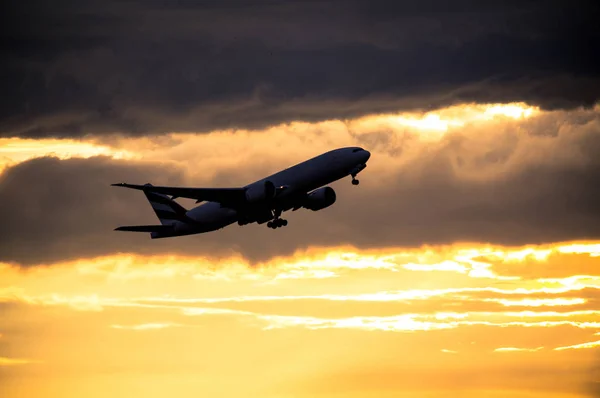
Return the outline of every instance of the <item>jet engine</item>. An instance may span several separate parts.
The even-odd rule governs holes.
[[[313,211],[317,211],[325,208],[330,206],[335,203],[336,199],[336,194],[333,188],[329,187],[322,187],[310,193],[306,198],[304,202],[302,207]]]
[[[246,201],[250,203],[256,203],[269,200],[275,197],[276,193],[276,188],[272,182],[267,180],[263,185],[254,185],[250,187],[246,190]]]

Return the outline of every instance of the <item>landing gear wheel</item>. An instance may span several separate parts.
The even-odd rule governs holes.
[[[275,219],[271,221],[269,221],[266,226],[272,229],[275,229],[280,227],[287,226],[288,222],[287,220],[281,219]]]
[[[355,179],[353,179],[352,182],[353,185],[359,185],[359,180]]]

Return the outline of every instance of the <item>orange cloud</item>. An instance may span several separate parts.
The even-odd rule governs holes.
[[[590,348],[599,347],[600,345],[600,340],[597,341],[589,342],[568,346],[560,347],[555,348],[556,351],[566,350],[573,349],[586,349]]]
[[[54,156],[63,159],[75,157],[85,158],[101,155],[109,156],[116,159],[182,163],[202,168],[204,174],[196,176],[203,179],[212,179],[217,173],[229,170],[237,170],[238,177],[253,178],[244,175],[243,166],[258,156],[271,159],[275,166],[289,166],[289,161],[299,161],[335,147],[359,144],[366,145],[375,131],[389,131],[393,135],[410,133],[424,140],[435,138],[434,132],[443,134],[470,126],[478,128],[496,124],[523,120],[544,114],[539,108],[523,103],[502,104],[463,104],[433,111],[374,115],[348,120],[333,120],[313,123],[303,122],[285,123],[259,131],[245,130],[219,130],[204,134],[186,133],[175,133],[157,137],[121,138],[117,136],[76,140],[70,139],[32,139],[10,138],[0,139],[0,170],[14,164],[37,157]],[[382,163],[375,161],[372,166],[380,173]],[[295,150],[273,152],[274,147]],[[260,172],[269,172],[266,168],[261,168]],[[318,142],[312,139],[317,136],[321,138]],[[310,139],[311,146],[304,145]],[[392,159],[386,158],[388,166]]]
[[[51,156],[61,159],[66,159],[74,157],[85,158],[96,156],[107,156],[117,159],[134,159],[137,155],[125,149],[117,149],[109,146],[81,140],[63,139],[32,139],[10,138],[0,138],[0,173],[6,168],[18,163],[38,157]]]
[[[496,352],[536,352],[540,350],[544,349],[544,347],[530,348],[526,348],[506,347],[502,347],[494,350]]]
[[[137,331],[154,330],[169,328],[174,327],[180,327],[184,325],[173,323],[144,323],[146,324],[129,325],[125,325],[115,324],[110,326],[115,329],[133,330]]]
[[[594,242],[570,242],[524,248],[464,244],[407,249],[393,248],[364,251],[349,247],[308,249],[291,256],[276,258],[253,267],[241,257],[145,256],[122,254],[29,268],[6,264],[0,265],[0,303],[4,316],[0,320],[5,378],[0,381],[10,397],[23,389],[15,380],[29,380],[26,396],[61,396],[61,391],[95,391],[96,397],[106,393],[139,392],[138,384],[152,386],[150,395],[177,394],[240,395],[249,390],[268,398],[294,395],[303,398],[345,387],[340,381],[363,377],[353,390],[356,398],[380,394],[382,377],[394,392],[408,394],[429,389],[447,394],[485,396],[491,390],[548,396],[547,385],[577,398],[577,388],[587,380],[576,368],[592,363],[600,311],[594,307],[599,281],[567,273],[551,280],[513,273],[509,280],[498,270],[500,264],[530,264],[544,275],[544,265],[552,266],[557,254],[567,262],[580,261],[592,271],[598,262]],[[25,358],[36,358],[35,377],[25,365]],[[202,380],[191,386],[189,374],[202,375]],[[476,385],[456,383],[466,377],[478,380]],[[110,371],[111,385],[100,383]],[[472,275],[473,270],[484,270],[486,276]],[[459,264],[461,268],[445,267],[437,264]],[[558,366],[561,374],[551,373]]]
[[[585,241],[511,247],[474,242],[411,248],[387,247],[365,251],[351,246],[309,246],[290,255],[252,263],[232,250],[212,256],[114,254],[24,269],[12,264],[0,264],[1,366],[0,383],[10,396],[64,396],[66,392],[80,396],[136,395],[302,397],[340,394],[353,398],[391,395],[472,396],[582,397],[577,386],[587,380],[582,370],[600,343],[592,339],[599,334],[600,242]],[[476,183],[504,181],[532,165],[536,168],[566,166],[568,170],[585,170],[591,157],[583,155],[589,131],[597,131],[599,110],[544,111],[524,103],[503,104],[464,104],[428,112],[394,113],[315,123],[291,122],[260,130],[223,130],[200,134],[193,132],[138,138],[117,137],[76,140],[0,139],[0,171],[35,157],[54,156],[61,159],[106,156],[128,164],[172,165],[195,184],[239,185],[337,146],[362,145],[374,153],[368,169],[370,189],[387,187],[401,175],[408,181],[420,181],[431,166],[442,159],[449,178]],[[39,364],[36,374],[28,373],[29,364]],[[67,244],[60,249],[67,253],[78,244]]]
[[[16,366],[21,365],[36,364],[41,363],[41,361],[29,359],[19,358],[14,358],[0,357],[0,367],[9,366]]]

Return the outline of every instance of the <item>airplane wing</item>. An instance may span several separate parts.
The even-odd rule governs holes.
[[[111,184],[111,186],[118,186],[133,189],[158,193],[175,197],[182,197],[196,200],[196,202],[208,201],[221,203],[225,207],[235,208],[243,205],[246,198],[245,194],[246,190],[243,188],[196,188],[174,187],[153,186],[149,184],[145,185],[139,185],[123,183]]]

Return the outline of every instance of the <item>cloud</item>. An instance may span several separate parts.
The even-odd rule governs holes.
[[[76,312],[98,313],[105,311],[112,313],[131,311],[152,316],[159,314],[162,318],[179,314],[186,316],[224,316],[257,320],[268,328],[289,326],[349,328],[402,331],[415,329],[429,330],[478,325],[496,327],[545,327],[568,326],[597,329],[600,325],[596,322],[599,312],[596,305],[585,307],[570,303],[562,308],[554,308],[555,294],[548,294],[535,289],[526,294],[527,302],[517,304],[521,307],[507,309],[503,298],[518,294],[526,295],[519,289],[497,291],[491,288],[474,288],[442,289],[429,291],[411,290],[392,292],[375,292],[370,294],[322,295],[274,295],[184,298],[157,296],[117,298],[111,293],[86,295],[60,293],[42,294],[27,293],[14,288],[0,289],[0,305],[12,304],[13,308],[31,308],[64,307]],[[138,330],[157,329],[190,325],[179,322],[146,322],[135,324],[112,324],[112,328]],[[133,287],[140,285],[135,281],[126,281]],[[486,295],[478,298],[478,293]]]
[[[267,1],[250,4],[201,2],[121,2],[92,0],[84,2],[29,2],[27,6],[12,1],[3,10],[3,61],[1,68],[5,100],[0,107],[0,131],[3,136],[42,137],[65,137],[118,133],[130,135],[158,134],[175,131],[207,131],[217,128],[262,127],[292,120],[316,121],[403,109],[440,107],[460,102],[502,102],[523,100],[550,109],[588,105],[597,102],[600,85],[596,22],[592,3],[548,7],[544,2],[517,2],[491,6],[469,1],[456,2],[428,1],[409,6],[385,1],[373,5],[355,1],[283,3]]]
[[[600,150],[600,110],[589,111],[547,112],[528,119],[470,124],[449,131],[434,140],[404,128],[371,131],[367,128],[352,131],[339,127],[322,130],[320,125],[286,126],[260,133],[239,136],[239,148],[232,146],[231,153],[246,153],[244,160],[234,164],[218,150],[219,156],[197,156],[204,150],[224,141],[226,133],[188,138],[182,137],[171,146],[143,153],[145,161],[99,157],[59,160],[55,158],[34,159],[9,168],[0,176],[0,220],[0,260],[28,265],[124,252],[146,254],[172,253],[218,257],[240,254],[254,264],[310,247],[350,245],[359,249],[435,245],[469,241],[506,245],[540,244],[561,241],[594,239],[600,236],[600,209],[598,205],[600,170],[597,154]],[[218,186],[244,184],[290,164],[282,155],[304,141],[308,141],[325,138],[330,146],[354,141],[370,149],[373,154],[359,188],[341,180],[333,185],[339,195],[336,205],[319,212],[289,213],[290,226],[276,231],[256,225],[241,227],[234,225],[215,233],[151,241],[146,234],[127,234],[111,231],[118,225],[157,223],[150,208],[140,193],[109,187],[110,183],[122,181],[173,185]],[[489,267],[473,258],[457,259],[473,273],[490,276]],[[272,149],[268,141],[272,135],[282,140],[280,148]],[[263,163],[251,162],[253,155],[268,159]]]
[[[120,385],[108,388],[135,393],[143,382],[156,396],[174,391],[172,386],[183,385],[182,393],[213,395],[230,386],[232,374],[244,379],[243,391],[254,386],[257,396],[273,397],[288,394],[307,396],[348,387],[344,384],[299,391],[298,384],[312,386],[315,375],[334,380],[364,378],[349,391],[361,388],[364,396],[417,391],[434,395],[441,390],[474,397],[485,396],[496,387],[497,395],[539,392],[538,396],[572,393],[587,380],[588,363],[596,349],[553,349],[598,341],[598,303],[556,306],[546,299],[598,297],[598,279],[564,278],[555,280],[474,278],[455,271],[413,271],[402,268],[403,262],[424,263],[494,253],[509,260],[543,265],[555,253],[584,262],[592,271],[597,262],[597,242],[572,242],[538,247],[512,248],[483,245],[420,248],[346,253],[340,248],[315,250],[251,267],[240,257],[211,260],[205,257],[119,255],[26,269],[5,264],[0,266],[0,323],[2,356],[8,358],[36,358],[46,365],[2,367],[0,378],[6,396],[19,396],[25,387],[27,396],[47,396],[49,391],[96,388],[109,373]],[[337,278],[275,280],[274,274],[313,265],[316,270],[332,269]],[[494,298],[513,300],[530,299],[523,306],[505,307]],[[498,348],[532,349],[546,347],[534,352],[493,352]],[[264,385],[272,390],[262,390],[261,374],[273,375]],[[212,278],[194,278],[207,270]],[[17,382],[34,378],[36,383]],[[57,385],[67,374],[68,382]],[[280,367],[286,360],[292,367]]]
[[[126,325],[114,324],[110,326],[115,329],[119,329],[139,331],[156,330],[175,327],[180,327],[185,325],[173,323],[144,323],[146,324]]]
[[[9,366],[25,365],[41,363],[41,361],[29,359],[19,358],[14,358],[0,357],[0,367]]]
[[[335,318],[327,318],[307,316],[277,315],[256,313],[230,310],[214,311],[210,309],[198,308],[183,310],[184,314],[190,316],[215,315],[230,315],[252,317],[263,324],[263,329],[268,330],[297,327],[314,330],[323,329],[353,329],[367,331],[407,332],[440,330],[471,326],[481,326],[499,328],[519,327],[528,328],[546,328],[570,326],[583,329],[596,329],[600,327],[600,323],[591,321],[570,321],[565,320],[553,321],[548,320],[538,321],[516,321],[504,320],[500,321],[472,320],[469,314],[451,313],[438,313],[425,315],[421,314],[407,314],[387,316],[359,316]],[[589,348],[598,344],[598,341],[580,346],[560,348]]]
[[[526,348],[506,347],[500,347],[502,348],[497,348],[493,350],[496,352],[536,352],[544,348],[545,347],[530,348]]]
[[[583,349],[599,347],[600,345],[600,340],[597,341],[589,342],[568,346],[558,347],[554,349],[558,351],[564,350],[575,349]]]
[[[111,182],[126,179],[150,181],[152,177],[161,174],[164,182],[177,183],[181,181],[181,173],[168,167],[149,164],[140,164],[136,167],[102,157],[95,157],[90,160],[78,159],[63,161],[56,158],[41,158],[18,164],[0,176],[0,197],[3,204],[0,214],[4,219],[0,234],[0,251],[4,260],[19,261],[28,257],[35,261],[51,261],[62,258],[71,258],[106,253],[107,247],[111,251],[127,251],[130,244],[120,244],[117,236],[111,232],[115,225],[116,218],[125,218],[137,215],[143,217],[144,211],[121,197],[110,186]]]
[[[441,349],[441,352],[453,354],[457,354],[459,352],[457,351],[446,349]]]

